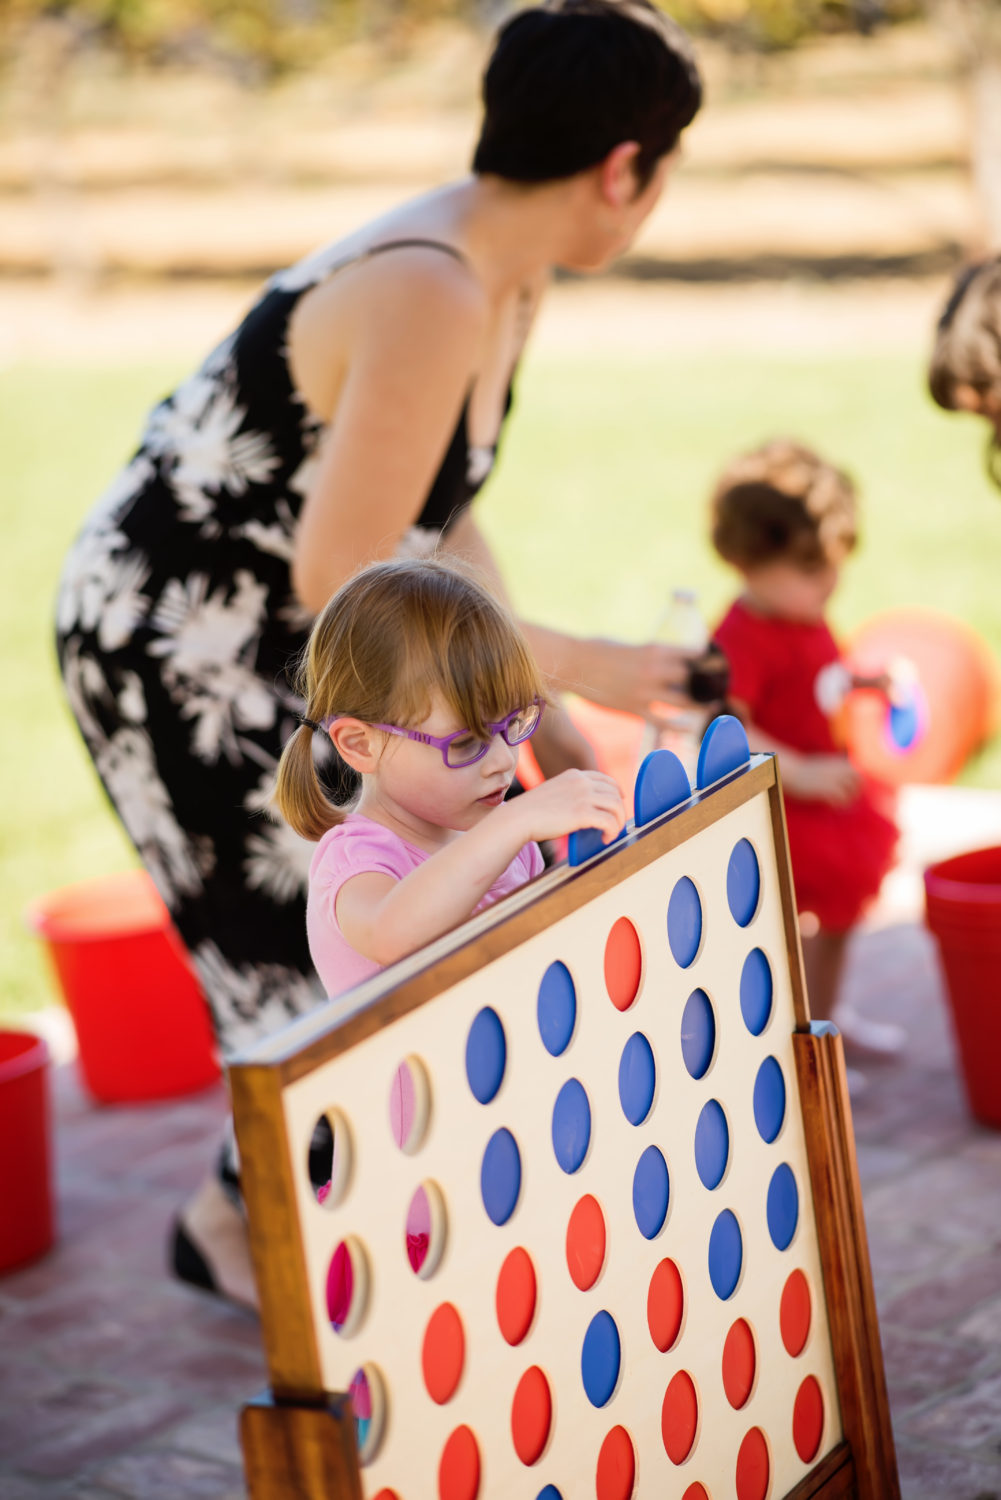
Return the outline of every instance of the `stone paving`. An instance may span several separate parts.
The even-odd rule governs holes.
[[[238,1406],[266,1384],[255,1317],[173,1282],[163,1271],[164,1246],[172,1214],[208,1168],[226,1105],[221,1086],[193,1098],[140,1108],[97,1108],[81,1090],[74,1066],[53,1069],[59,1239],[49,1256],[0,1280],[0,1495],[5,1500],[237,1499],[245,1494],[236,1428]],[[918,921],[898,904],[855,938],[849,958],[848,985],[855,1003],[868,1014],[901,1022],[910,1032],[906,1057],[896,1064],[861,1064],[867,1085],[855,1102],[856,1135],[904,1500],[1001,1500],[1001,1133],[976,1126],[967,1111],[956,1064],[934,944]]]

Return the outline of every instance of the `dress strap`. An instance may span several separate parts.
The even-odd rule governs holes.
[[[455,247],[447,243],[434,240],[429,238],[411,237],[379,243],[362,252],[357,259],[367,258],[389,250],[404,248],[430,248],[439,250],[451,256],[464,265],[469,264],[466,256]]]
[[[330,266],[319,279],[325,280],[350,266],[363,262],[385,252],[397,249],[412,248],[428,248],[442,251],[471,270],[467,257],[455,247],[449,244],[428,238],[410,237],[378,243]]]

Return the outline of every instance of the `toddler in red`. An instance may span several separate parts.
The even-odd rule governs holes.
[[[802,941],[813,1017],[830,1018],[835,1010],[847,936],[877,892],[892,861],[897,838],[891,791],[863,776],[852,764],[836,731],[837,708],[851,682],[824,614],[843,563],[856,544],[856,495],[850,478],[803,446],[781,438],[734,460],[719,479],[712,499],[712,540],[717,553],[740,573],[745,587],[713,634],[730,661],[730,709],[744,721],[752,749],[777,752],[784,793],[798,911],[813,914],[820,928]],[[903,1039],[898,1028],[879,1025],[841,1007],[836,1018],[848,1043],[882,1053],[898,1051]]]

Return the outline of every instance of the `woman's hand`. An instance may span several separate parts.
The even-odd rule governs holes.
[[[660,724],[665,720],[657,705],[691,706],[686,691],[689,663],[697,653],[656,642],[636,645],[604,638],[578,639],[532,623],[523,622],[523,628],[544,671],[559,690],[573,691],[605,707],[636,715]]]
[[[664,715],[657,712],[657,704],[690,705],[685,689],[688,678],[688,666],[695,653],[658,642],[634,645],[607,639],[597,639],[583,642],[583,676],[586,684],[585,695],[599,704],[662,722]]]
[[[567,770],[507,803],[497,811],[518,819],[526,842],[556,839],[585,828],[599,828],[605,845],[614,840],[626,823],[627,813],[619,788],[613,778],[595,770]]]

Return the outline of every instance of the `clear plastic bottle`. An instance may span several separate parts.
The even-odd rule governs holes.
[[[668,716],[670,721],[662,730],[648,724],[643,736],[640,761],[655,748],[671,749],[679,757],[694,786],[699,749],[706,720],[706,711],[698,707],[688,709],[665,703],[658,703],[654,706],[660,714]],[[709,632],[699,605],[697,593],[689,588],[674,588],[652,639],[694,653],[703,653],[709,645]]]

